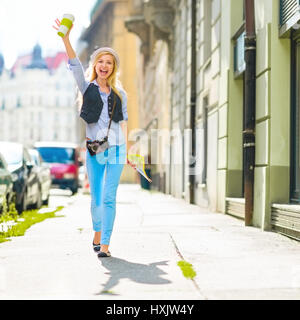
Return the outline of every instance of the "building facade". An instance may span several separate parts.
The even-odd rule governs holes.
[[[154,176],[153,187],[195,204],[244,219],[245,215],[245,147],[244,140],[246,106],[245,99],[245,23],[246,11],[243,0],[190,0],[142,1],[130,1],[130,15],[125,22],[126,28],[137,36],[140,42],[140,51],[137,59],[142,62],[138,70],[143,90],[138,90],[140,105],[140,126],[144,135],[148,136],[157,129],[165,139],[163,143],[157,143],[158,139],[151,135],[151,152],[147,148],[151,161],[151,171]],[[299,239],[300,230],[299,215],[300,184],[299,171],[299,101],[298,97],[299,79],[299,3],[295,0],[254,0],[255,13],[256,65],[255,126],[255,154],[252,225],[265,230],[274,230]],[[159,157],[166,153],[166,163]],[[154,152],[159,161],[153,161]]]
[[[62,141],[78,143],[78,126],[77,113],[75,107],[75,84],[72,77],[67,70],[67,59],[66,55],[62,53],[58,53],[53,57],[42,58],[40,45],[36,45],[32,54],[25,57],[20,57],[11,70],[5,70],[0,77],[0,140],[20,142],[29,146],[33,145],[35,141]]]
[[[155,2],[154,6],[152,2],[144,3],[141,1],[130,1],[130,15],[125,19],[125,27],[139,39],[140,47],[137,57],[139,62],[138,77],[137,76],[139,87],[138,91],[139,107],[139,126],[140,130],[135,133],[137,152],[143,155],[148,168],[151,168],[151,175],[152,181],[151,188],[165,192],[170,193],[171,189],[170,179],[171,179],[170,155],[171,133],[170,135],[171,113],[171,89],[172,85],[171,80],[171,75],[173,55],[172,48],[173,43],[172,34],[172,25],[174,17],[173,9],[165,1]]]
[[[140,67],[143,73],[144,83],[144,89],[140,91],[144,101],[140,113],[148,115],[147,122],[141,122],[141,129],[154,132],[147,132],[147,136],[151,141],[151,174],[153,178],[152,188],[168,193],[199,205],[208,207],[213,210],[217,210],[217,169],[219,92],[220,64],[220,27],[221,11],[219,2],[203,1],[159,1],[151,0],[149,1],[131,1],[131,15],[125,22],[127,29],[137,35],[141,42],[140,53],[143,57],[143,63]],[[156,129],[160,137],[156,137]]]
[[[297,106],[294,89],[296,85],[295,68],[295,42],[294,38],[297,33],[294,23],[295,15],[292,11],[288,11],[290,24],[289,28],[280,26],[280,21],[286,12],[285,7],[295,7],[296,1],[273,1],[255,1],[256,51],[256,78],[255,141],[254,195],[252,224],[264,230],[274,230],[299,239],[300,232],[298,203],[299,199],[296,192],[297,188],[297,165],[296,154],[299,132],[297,132],[295,120],[293,113],[297,111]],[[225,212],[244,218],[245,204],[243,190],[244,165],[242,133],[244,129],[245,97],[245,83],[243,75],[244,67],[240,64],[239,43],[243,37],[245,29],[245,9],[240,1],[231,1],[231,8],[223,11],[229,16],[223,20],[231,21],[230,28],[231,41],[228,52],[229,60],[229,78],[227,90],[228,109],[227,114],[227,159]]]

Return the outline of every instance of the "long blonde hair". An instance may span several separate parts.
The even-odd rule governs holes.
[[[120,89],[124,90],[121,82],[119,79],[119,75],[120,75],[115,58],[110,52],[106,51],[102,51],[92,59],[93,55],[92,53],[90,60],[89,65],[85,73],[85,78],[90,82],[94,81],[97,77],[97,74],[95,68],[97,62],[101,56],[109,54],[113,57],[113,71],[107,80],[108,84],[117,95],[118,95],[122,103],[122,96],[119,90]],[[79,90],[78,91],[77,97],[76,101],[78,106],[78,110],[80,111],[83,99],[83,97]]]
[[[86,75],[90,82],[94,81],[97,77],[95,67],[97,63],[101,56],[110,54],[113,58],[114,67],[113,65],[113,71],[107,80],[108,84],[116,93],[120,98],[122,102],[122,96],[117,88],[117,87],[121,89],[122,87],[121,83],[119,79],[119,74],[116,61],[115,58],[110,52],[106,51],[102,51],[92,60],[91,60],[89,64],[89,68],[87,70]]]

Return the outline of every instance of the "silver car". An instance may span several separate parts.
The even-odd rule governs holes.
[[[43,161],[37,149],[29,149],[29,152],[35,166],[34,170],[37,172],[40,188],[41,193],[41,197],[40,201],[44,204],[48,205],[49,201],[50,194],[51,180],[50,166]]]

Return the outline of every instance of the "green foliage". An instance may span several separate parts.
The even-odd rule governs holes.
[[[9,207],[9,215],[14,221],[18,221],[17,220],[19,217],[19,215],[14,203],[11,203]]]
[[[48,218],[59,217],[55,213],[63,209],[65,207],[61,206],[57,207],[54,211],[43,213],[38,213],[39,209],[24,211],[19,217],[14,205],[10,206],[10,210],[4,214],[0,215],[0,223],[4,223],[6,222],[13,221],[17,223],[12,226],[6,231],[0,232],[0,243],[9,240],[5,238],[19,236],[23,236],[28,228],[29,228],[34,224],[42,221]]]
[[[193,279],[196,275],[196,273],[193,268],[192,264],[189,263],[185,261],[179,261],[177,264],[181,269],[183,273],[183,275],[187,278]]]
[[[7,203],[8,202],[4,201],[1,214],[0,215],[0,224],[7,221],[11,221],[12,220],[17,221],[18,217],[18,213],[15,207],[15,205],[14,203],[10,204],[9,208],[8,209]]]

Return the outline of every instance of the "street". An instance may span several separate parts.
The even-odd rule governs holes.
[[[93,236],[89,208],[90,196],[80,193],[71,197],[69,191],[51,190],[49,207],[64,205],[64,209],[58,213],[61,217],[46,220],[31,227],[25,235],[0,244],[0,299],[127,299],[131,300],[156,299],[192,300],[217,299],[300,299],[300,243],[274,232],[263,232],[257,228],[245,227],[243,221],[220,213],[214,213],[165,194],[141,189],[139,185],[131,184],[120,184],[117,195],[117,214],[110,247],[112,257],[99,260],[91,247]],[[182,260],[191,263],[197,275],[194,279],[185,278],[177,263]]]

